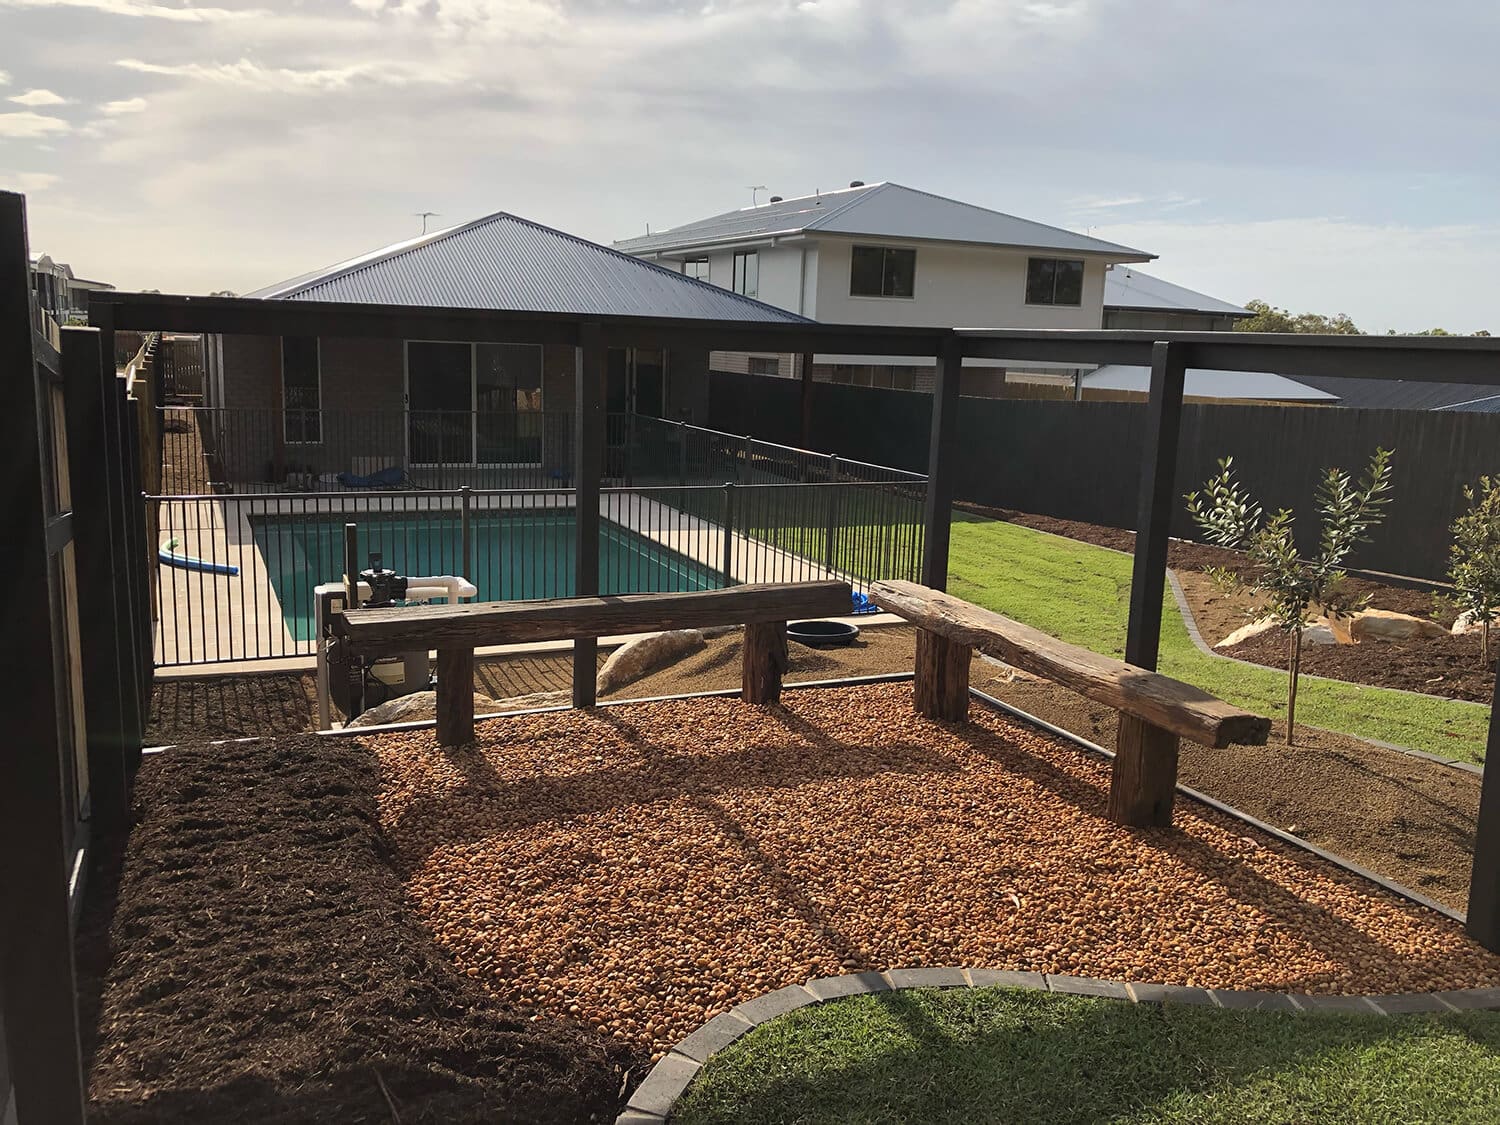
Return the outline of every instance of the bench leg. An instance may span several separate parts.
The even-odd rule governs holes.
[[[934,632],[919,627],[917,631],[914,695],[915,710],[926,718],[960,723],[967,719],[969,702],[969,674],[972,651],[970,646],[958,644]]]
[[[747,703],[766,704],[778,702],[782,687],[782,678],[789,661],[785,622],[746,624],[743,645],[742,699]]]
[[[1142,827],[1171,825],[1178,767],[1178,735],[1154,726],[1138,717],[1121,713],[1119,717],[1116,754],[1113,764],[1107,810],[1108,818],[1117,824]]]
[[[440,648],[437,652],[437,669],[436,714],[438,743],[443,746],[455,746],[474,741],[474,697],[473,674],[474,650],[470,648]]]

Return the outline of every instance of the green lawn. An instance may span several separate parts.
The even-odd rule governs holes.
[[[1042,629],[1062,639],[1112,656],[1124,653],[1132,559],[1122,554],[1007,523],[958,513],[953,522],[948,589],[956,595]],[[1299,688],[1297,721],[1474,762],[1483,761],[1489,709],[1479,704],[1451,702],[1369,687],[1303,678]],[[1285,717],[1285,673],[1208,657],[1193,645],[1169,590],[1165,597],[1159,670],[1259,714]]]
[[[1500,1013],[1478,1012],[1433,1016],[1299,1016],[1179,1006],[1162,1007],[1008,990],[919,990],[863,996],[805,1008],[762,1026],[711,1059],[672,1115],[674,1125],[817,1122],[1216,1123],[1336,1123],[1464,1125],[1500,1121]]]

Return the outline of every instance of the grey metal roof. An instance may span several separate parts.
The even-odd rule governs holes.
[[[1122,265],[1106,271],[1103,304],[1105,308],[1158,311],[1207,313],[1221,316],[1246,317],[1252,315],[1249,310],[1222,300],[1182,287]]]
[[[405,241],[253,293],[249,297],[595,315],[627,315],[762,322],[806,322],[806,318],[503,211],[472,222]]]
[[[1406,409],[1410,410],[1473,409],[1463,405],[1494,396],[1497,391],[1492,386],[1463,383],[1437,382],[1298,375],[1298,381],[1339,396],[1341,406],[1359,409]]]
[[[795,198],[729,212],[654,234],[615,242],[616,248],[632,254],[703,248],[718,244],[815,232],[829,234],[953,242],[1094,254],[1118,261],[1147,261],[1153,254],[889,182]]]
[[[1500,413],[1500,394],[1491,393],[1487,396],[1436,408],[1443,411],[1457,411],[1481,413]],[[1493,393],[1495,388],[1486,388]]]
[[[1269,372],[1252,372],[1190,368],[1185,372],[1184,393],[1188,397],[1289,402],[1337,402],[1337,396],[1299,381]],[[1150,368],[1126,365],[1107,365],[1083,376],[1085,388],[1147,392],[1150,386]]]

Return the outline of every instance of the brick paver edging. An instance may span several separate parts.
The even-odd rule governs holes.
[[[883,972],[870,971],[815,979],[803,985],[790,985],[744,1002],[709,1021],[672,1048],[647,1075],[616,1120],[616,1125],[661,1125],[706,1061],[758,1025],[805,1006],[854,995],[914,988],[968,988],[1003,987],[1029,989],[1139,1003],[1189,1004],[1227,1009],[1277,1011],[1289,1013],[1391,1015],[1500,1008],[1500,988],[1373,996],[1296,994],[1267,991],[1240,991],[1169,985],[1116,982],[1085,977],[974,968],[899,968]]]

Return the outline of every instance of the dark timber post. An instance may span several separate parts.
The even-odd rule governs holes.
[[[1471,937],[1492,951],[1500,952],[1500,677],[1497,677],[1493,696],[1475,840],[1466,928]]]
[[[936,353],[936,369],[931,421],[927,491],[924,515],[924,535],[922,584],[941,590],[946,589],[950,536],[951,507],[954,495],[954,471],[956,464],[957,421],[963,352],[961,339],[952,333],[941,338]]]
[[[23,1122],[83,1122],[85,1114],[69,900],[70,855],[64,753],[72,753],[63,732],[72,703],[60,698],[55,643],[65,608],[52,576],[46,475],[39,420],[51,416],[41,395],[50,389],[34,354],[24,200],[19,194],[0,193],[0,371],[7,373],[7,408],[0,412],[0,455],[6,467],[5,489],[0,489],[0,527],[5,528],[7,573],[2,605],[6,642],[0,649],[0,679],[19,703],[8,716],[5,749],[0,755],[0,880],[5,902],[0,912],[0,1001],[3,1005],[4,1050],[14,1098],[14,1119]],[[71,533],[61,521],[51,524]]]
[[[799,356],[800,378],[801,383],[800,392],[801,435],[800,442],[801,446],[806,449],[812,448],[812,427],[813,369],[814,357],[812,353],[804,353]]]
[[[105,396],[116,388],[100,381],[99,331],[89,328],[63,328],[62,365],[67,418],[67,441],[72,488],[81,670],[83,674],[91,820],[95,827],[114,828],[123,823],[128,812],[130,768],[126,758],[127,738],[122,697],[114,540],[111,532],[110,489],[111,475],[120,471],[118,462],[111,464],[110,453],[114,446],[107,436]]]
[[[600,480],[602,473],[603,417],[603,393],[607,356],[601,328],[596,321],[581,325],[576,364],[575,413],[575,596],[598,594],[600,575]],[[575,640],[572,694],[574,707],[592,707],[596,701],[597,641],[594,637]]]
[[[1157,667],[1169,531],[1175,498],[1175,484],[1185,370],[1184,345],[1159,341],[1154,344],[1141,477],[1129,617],[1124,658],[1127,663],[1154,671]]]

